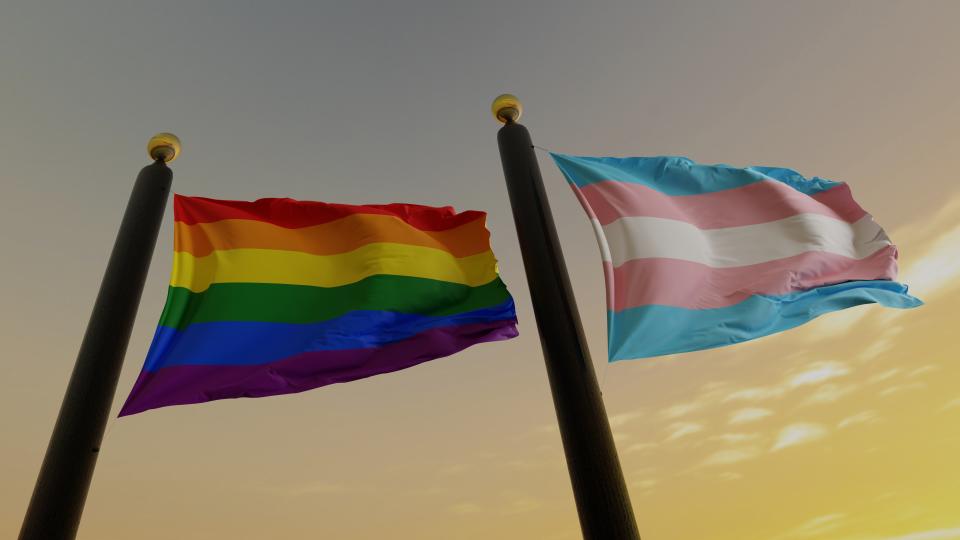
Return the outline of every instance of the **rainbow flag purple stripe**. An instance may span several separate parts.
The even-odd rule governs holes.
[[[923,303],[907,293],[907,286],[896,282],[897,250],[879,225],[855,202],[847,184],[819,178],[808,179],[790,169],[766,167],[737,168],[724,165],[702,165],[682,157],[623,158],[571,156],[553,153],[553,159],[567,179],[594,226],[603,261],[608,303],[609,360],[649,357],[712,348],[753,339],[792,328],[828,312],[872,302],[895,308],[913,308]]]
[[[281,199],[262,199],[254,202],[228,201],[175,195],[174,261],[167,301],[141,373],[119,415],[124,416],[160,407],[221,399],[286,394],[398,370],[452,354],[477,343],[509,339],[517,335],[514,302],[498,274],[483,213],[405,204],[377,205],[344,205]]]

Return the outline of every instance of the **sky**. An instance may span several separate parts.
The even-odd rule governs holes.
[[[172,131],[183,139],[183,156],[171,164],[177,193],[232,199],[279,196],[347,203],[410,202],[486,210],[501,273],[517,301],[521,335],[403,371],[289,396],[165,408],[117,420],[115,415],[139,371],[164,301],[172,257],[172,207],[168,206],[79,532],[79,539],[575,539],[580,533],[502,173],[489,102],[503,91],[520,96],[535,144],[554,151],[587,155],[686,155],[700,162],[791,167],[806,175],[844,181],[900,247],[901,278],[927,305],[907,312],[867,306],[832,314],[790,332],[718,350],[608,364],[600,256],[589,223],[555,166],[541,153],[541,168],[641,533],[644,539],[732,539],[960,540],[960,349],[954,335],[960,323],[960,136],[959,3],[951,1],[667,2],[28,2],[5,0],[0,22],[0,299],[0,537],[13,537],[19,529],[133,179],[146,160],[145,141],[157,131]]]

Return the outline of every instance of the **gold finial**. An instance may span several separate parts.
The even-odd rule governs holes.
[[[165,162],[171,162],[177,158],[181,152],[181,143],[178,137],[172,133],[162,132],[156,134],[149,140],[147,145],[148,155],[155,160],[161,160]]]
[[[502,94],[494,99],[492,106],[492,112],[495,118],[500,122],[504,124],[511,123],[518,121],[522,113],[523,108],[521,103],[517,97],[511,94]]]

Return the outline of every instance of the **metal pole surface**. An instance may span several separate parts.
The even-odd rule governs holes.
[[[159,231],[172,180],[172,173],[161,158],[143,168],[136,179],[98,294],[20,532],[20,540],[69,540],[75,538],[93,473],[120,372]]]
[[[495,114],[506,124],[498,131],[499,149],[548,375],[583,535],[587,540],[636,540],[640,537],[582,327],[530,135],[526,128],[514,121],[519,115],[519,102],[510,115]]]

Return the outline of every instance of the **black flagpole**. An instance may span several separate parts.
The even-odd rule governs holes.
[[[498,144],[547,370],[583,535],[586,540],[639,540],[639,533],[584,335],[530,135],[526,128],[517,122],[522,109],[519,101],[513,95],[501,95],[493,103],[494,116],[505,125],[498,131]]]
[[[165,163],[175,158],[180,148],[179,140],[171,134],[162,133],[150,139],[148,153],[155,161],[141,170],[134,185],[101,285],[21,529],[19,540],[69,540],[75,538],[128,343],[159,231],[172,180],[172,173]]]

